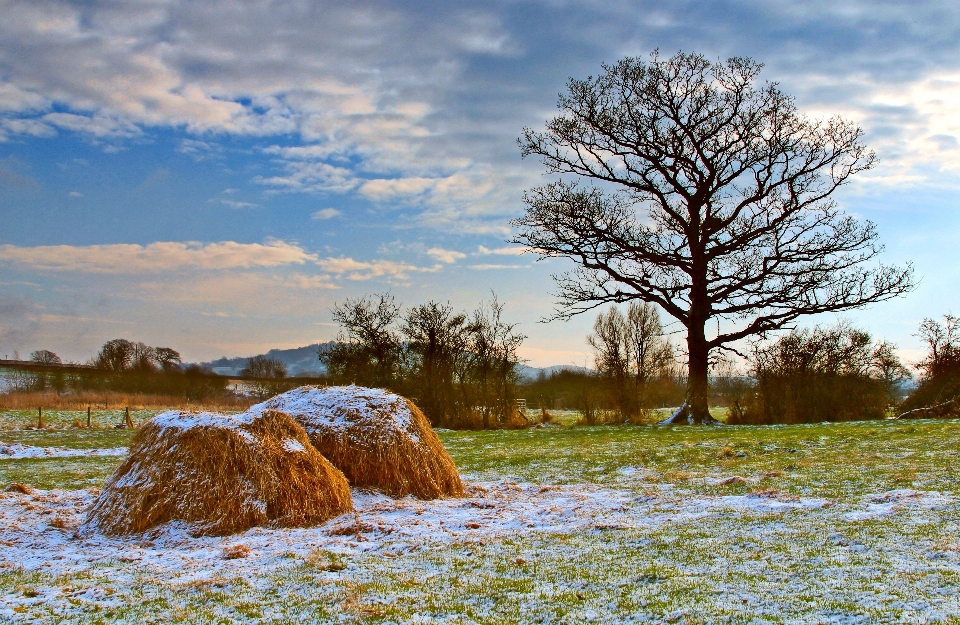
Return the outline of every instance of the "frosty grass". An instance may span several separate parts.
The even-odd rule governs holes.
[[[295,530],[254,529],[233,537],[193,539],[177,525],[130,539],[73,539],[73,531],[94,495],[86,488],[102,484],[121,457],[97,456],[0,459],[0,486],[16,481],[41,488],[30,494],[4,492],[0,498],[0,621],[50,623],[167,622],[584,623],[664,622],[679,623],[909,623],[960,622],[959,421],[916,421],[757,428],[548,427],[519,431],[441,433],[469,486],[466,499],[423,501],[354,492],[357,518],[348,514],[318,528]],[[0,430],[3,443],[42,448],[101,450],[120,447],[131,433],[113,430],[56,432]]]

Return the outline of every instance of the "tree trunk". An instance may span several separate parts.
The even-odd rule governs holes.
[[[685,401],[670,417],[660,423],[660,425],[682,425],[690,424],[717,425],[721,423],[709,415],[708,400],[709,385],[708,381],[709,353],[704,330],[705,323],[691,323],[688,333],[688,350],[689,354],[688,375],[688,389]]]

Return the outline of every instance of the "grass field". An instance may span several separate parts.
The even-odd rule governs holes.
[[[21,482],[43,489],[31,495],[4,492],[0,504],[0,620],[49,623],[166,622],[582,623],[586,622],[757,623],[907,623],[960,622],[960,508],[957,504],[960,421],[886,421],[782,427],[545,427],[517,431],[447,432],[440,435],[470,485],[467,499],[426,502],[354,493],[361,526],[346,516],[320,528],[289,531],[256,529],[234,537],[193,539],[176,527],[131,539],[72,538],[72,530],[92,495],[86,488],[102,482],[120,459],[112,457],[0,460],[0,483]],[[126,430],[0,431],[0,442],[52,447],[105,448],[120,446],[132,434]],[[244,558],[227,557],[238,544],[251,550]]]

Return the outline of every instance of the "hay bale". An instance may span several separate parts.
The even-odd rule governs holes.
[[[384,390],[352,386],[337,387],[304,386],[277,396],[250,409],[254,413],[266,410],[280,410],[288,414],[304,427],[314,447],[343,472],[352,486],[375,489],[395,497],[402,497],[411,494],[422,499],[464,496],[463,485],[456,467],[423,413],[409,400]]]
[[[142,426],[134,437],[128,457],[112,475],[88,511],[79,532],[83,535],[96,531],[112,535],[138,533],[171,520],[189,523],[191,535],[224,535],[239,532],[255,526],[301,527],[319,524],[353,509],[350,490],[344,475],[314,449],[302,427],[284,413],[269,411],[228,416],[216,414],[171,411],[159,414]]]

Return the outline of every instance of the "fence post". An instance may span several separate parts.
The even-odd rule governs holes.
[[[87,428],[90,429],[91,427],[91,408],[88,404],[87,415]]]
[[[44,429],[42,412],[42,407],[38,407],[38,429]]]

